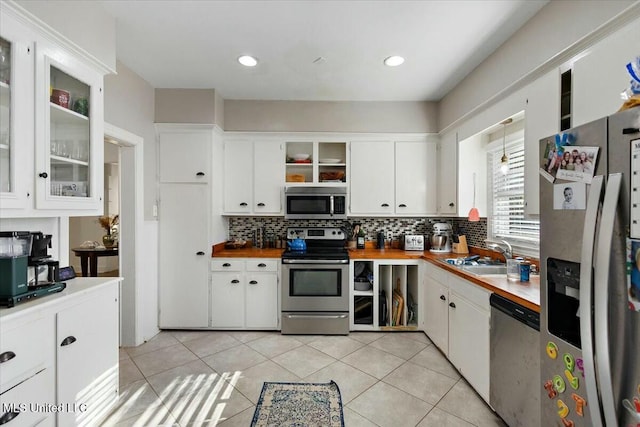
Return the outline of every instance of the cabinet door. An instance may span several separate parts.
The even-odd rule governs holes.
[[[432,214],[436,213],[437,207],[436,203],[437,189],[436,183],[437,171],[437,144],[432,142],[395,142],[395,212],[401,215]]]
[[[0,216],[6,217],[11,216],[11,211],[15,209],[24,209],[27,205],[27,193],[33,181],[33,169],[32,162],[28,162],[28,145],[32,146],[34,136],[33,127],[24,125],[33,115],[33,98],[34,58],[32,44],[25,42],[21,37],[21,31],[13,21],[3,19],[0,28],[0,48],[1,52],[0,73]]]
[[[185,131],[162,131],[159,135],[159,170],[161,183],[207,183],[209,179],[210,147],[212,143],[211,131],[207,130]]]
[[[374,141],[368,142],[358,141],[350,143],[350,210],[350,214],[394,214],[394,144],[389,141]]]
[[[57,403],[85,405],[77,408],[76,412],[61,411],[58,415],[58,425],[90,425],[92,420],[97,420],[105,415],[118,398],[119,322],[118,314],[119,310],[117,281],[113,285],[96,292],[94,296],[75,305],[58,312],[56,316],[56,329]]]
[[[160,318],[159,327],[208,327],[208,266],[210,250],[208,239],[209,195],[208,186],[200,184],[161,184],[159,206],[159,273],[160,289],[159,294]]]
[[[455,292],[450,292],[449,321],[449,359],[457,368],[478,393],[488,402],[489,398],[489,373],[490,367],[489,363],[490,351],[489,345],[490,335],[490,312],[483,310],[468,302]]]
[[[457,132],[444,135],[438,145],[439,150],[438,155],[438,213],[455,215],[457,212],[457,170],[458,166],[457,155]]]
[[[525,174],[524,181],[525,215],[539,215],[539,172],[540,162],[539,143],[540,139],[557,133],[560,128],[560,101],[559,97],[560,89],[560,70],[555,69],[533,82],[527,89],[527,103],[525,111]]]
[[[36,130],[35,161],[36,207],[40,209],[75,210],[74,215],[90,215],[103,214],[103,189],[104,126],[102,76],[62,50],[42,43],[37,46],[36,57],[36,94],[35,98]]]
[[[216,273],[212,274],[211,311],[211,326],[225,328],[240,328],[244,327],[245,313],[245,291],[244,274],[240,272],[232,272],[228,273]]]
[[[278,316],[279,318],[277,287],[277,273],[248,273],[246,279],[246,304],[245,308],[246,324],[246,328],[271,328],[276,329],[278,325]]]
[[[253,178],[254,174],[253,155],[253,143],[249,141],[232,140],[234,141],[225,141],[224,146],[224,213],[246,214],[251,213],[253,205]]]
[[[445,355],[449,355],[449,323],[448,290],[446,286],[428,276],[425,278],[425,285],[422,303],[425,308],[424,313],[425,331],[431,340]]]
[[[284,156],[282,143],[278,141],[256,141],[254,144],[254,172],[253,211],[257,214],[282,214],[282,196],[284,169]]]

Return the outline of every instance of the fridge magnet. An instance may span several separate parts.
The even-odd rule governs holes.
[[[573,375],[569,370],[565,370],[564,373],[568,381],[570,386],[576,391],[579,387],[579,381],[578,377],[573,376]]]
[[[629,309],[636,312],[640,312],[640,240],[631,239],[627,239],[627,281],[629,305]]]
[[[548,396],[550,399],[554,399],[557,395],[557,393],[555,389],[554,388],[553,383],[551,380],[547,380],[544,384],[544,389],[548,392]]]
[[[559,393],[563,393],[566,389],[566,385],[563,379],[560,375],[555,375],[552,379],[555,390]]]
[[[582,210],[586,209],[586,184],[575,182],[568,182],[570,183],[554,184],[554,189],[553,206],[554,210]]]
[[[558,414],[561,418],[565,418],[567,417],[569,413],[569,409],[567,405],[560,399],[557,402],[558,410]]]
[[[568,371],[573,372],[574,370],[575,364],[575,360],[572,354],[570,353],[565,353],[563,356],[563,361],[564,359],[565,366]]]
[[[571,396],[574,401],[575,401],[576,405],[576,407],[575,411],[578,416],[583,416],[584,414],[584,407],[587,403],[585,399],[573,392]]]
[[[550,341],[549,341],[546,346],[546,351],[548,356],[552,359],[556,359],[557,357],[558,352],[558,348],[556,344],[554,342]]]
[[[565,418],[564,418],[560,421],[562,421],[564,427],[575,427],[575,426],[574,422]]]
[[[563,157],[566,150],[566,146],[572,145],[575,140],[574,134],[565,133],[563,134],[557,134],[554,138],[547,141],[545,148],[542,153],[539,172],[542,176],[552,183],[555,181],[556,175],[559,170],[562,163]]]
[[[577,369],[581,372],[581,375],[584,379],[584,364],[583,359],[579,358],[577,358],[576,361],[576,365]]]
[[[599,147],[581,146],[573,146],[569,147],[565,147],[556,176],[557,178],[572,181],[591,183],[593,177],[598,156]]]

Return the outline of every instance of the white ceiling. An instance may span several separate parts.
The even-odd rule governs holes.
[[[105,0],[100,2],[106,11],[116,18],[117,58],[156,88],[215,88],[224,99],[356,101],[438,101],[546,4],[549,0],[479,0],[351,1],[290,0],[234,1]],[[236,60],[242,53],[256,56],[260,62],[256,68],[244,68]],[[407,60],[402,66],[391,68],[383,65],[383,59],[391,55],[403,55]],[[319,57],[326,59],[318,63],[313,62]]]

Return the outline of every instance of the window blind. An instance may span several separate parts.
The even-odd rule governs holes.
[[[500,170],[503,151],[501,144],[488,152],[490,201],[489,240],[506,240],[513,245],[535,249],[539,247],[539,221],[525,218],[524,179],[524,139],[520,138],[518,140],[511,142],[505,146],[505,151],[508,157],[509,170],[505,176]]]

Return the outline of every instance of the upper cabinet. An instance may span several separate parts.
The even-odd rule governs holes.
[[[92,58],[81,56],[66,40],[47,29],[28,25],[10,5],[4,5],[0,18],[0,217],[48,216],[67,215],[100,215],[103,210],[103,141],[104,135],[103,90],[103,72]]]
[[[283,214],[282,197],[284,166],[284,158],[283,143],[276,140],[259,140],[231,139],[224,142],[224,213],[231,215],[279,215]]]
[[[212,143],[211,129],[207,127],[203,129],[198,126],[182,125],[157,125],[158,131],[159,155],[159,175],[161,183],[209,183],[210,147]]]
[[[435,214],[437,209],[437,188],[436,184],[437,174],[437,141],[428,139],[417,141],[351,141],[350,146],[350,204],[349,211],[351,215],[399,215],[410,216]]]
[[[438,186],[437,213],[443,215],[455,215],[457,212],[457,170],[458,166],[457,159],[457,132],[452,132],[442,136],[438,144]]]
[[[287,141],[286,146],[286,162],[285,177],[286,185],[328,185],[345,186],[347,181],[346,170],[347,143],[339,141],[326,142],[310,141]]]

